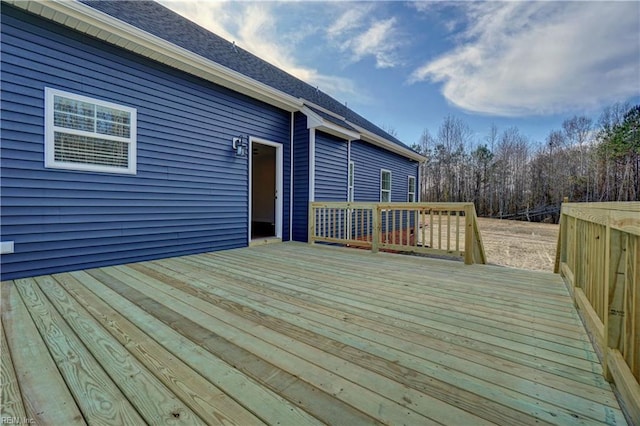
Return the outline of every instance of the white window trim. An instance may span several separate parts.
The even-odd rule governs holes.
[[[72,93],[46,87],[45,94],[45,168],[51,168],[80,171],[125,174],[137,174],[137,109]],[[130,134],[129,138],[106,135],[74,129],[63,128],[54,126],[54,99],[56,95],[71,99],[128,112],[131,118],[130,125]],[[54,135],[55,131],[113,141],[124,142],[128,144],[128,168],[59,161],[55,160],[55,146]]]
[[[411,175],[408,175],[407,184],[407,202],[417,202],[416,197],[416,177]],[[412,178],[414,183],[413,187],[414,191],[410,191],[411,187],[411,182]],[[411,195],[413,195],[413,201],[411,201]]]
[[[388,192],[389,194],[389,201],[387,202],[391,202],[392,198],[391,199],[392,189],[392,173],[390,170],[384,169],[380,169],[380,202],[383,202],[383,195],[382,197],[383,192]],[[389,189],[387,190],[383,189],[383,174],[388,172],[389,176]]]
[[[349,161],[348,164],[348,177],[347,175],[348,184],[347,201],[350,202],[354,202],[355,197],[354,193],[355,187],[355,162],[353,161]],[[350,172],[353,170],[353,173]]]

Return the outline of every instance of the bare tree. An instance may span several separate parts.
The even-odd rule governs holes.
[[[426,157],[426,160],[420,166],[420,178],[421,176],[420,188],[421,192],[420,199],[424,201],[437,199],[438,197],[432,193],[435,183],[436,177],[434,167],[434,153],[435,141],[428,129],[424,129],[418,143],[411,146],[412,149]]]
[[[474,141],[469,127],[459,118],[450,115],[444,118],[435,137],[426,129],[414,148],[428,159],[422,166],[421,194],[424,201],[473,201],[480,216],[525,217],[539,220],[551,216],[556,218],[561,201],[566,196],[575,201],[640,200],[640,106],[631,107],[627,104],[618,103],[604,109],[597,123],[585,116],[574,116],[565,120],[560,130],[551,130],[543,143],[535,146],[514,126],[499,133],[497,126],[492,125],[482,142]]]
[[[438,164],[441,169],[441,173],[444,177],[442,184],[444,201],[460,200],[462,197],[462,184],[464,164],[464,155],[472,134],[472,132],[468,125],[459,118],[450,115],[446,116],[438,130],[436,150]]]
[[[383,124],[379,127],[383,130],[390,135],[395,138],[397,138],[398,135],[397,130],[394,126],[387,124]]]
[[[562,127],[564,132],[565,140],[569,147],[569,164],[572,182],[571,195],[574,200],[588,201],[589,197],[589,180],[588,169],[585,158],[586,154],[586,145],[590,137],[593,122],[590,118],[583,116],[575,116],[562,122]]]

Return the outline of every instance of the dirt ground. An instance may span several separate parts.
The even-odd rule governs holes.
[[[479,218],[479,227],[484,244],[488,263],[530,270],[540,270],[552,272],[554,267],[556,246],[560,225],[506,220]]]

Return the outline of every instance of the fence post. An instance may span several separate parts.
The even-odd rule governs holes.
[[[604,334],[603,339],[602,363],[603,371],[603,375],[607,381],[611,382],[612,380],[611,374],[609,370],[608,363],[609,349],[611,345],[610,342],[609,327],[611,326],[610,321],[610,287],[613,287],[610,274],[611,262],[611,217],[609,212],[607,212],[607,221],[605,231],[604,267],[603,275],[604,281],[604,290],[602,295],[604,307],[603,316],[603,330]],[[621,309],[625,309],[623,305]]]
[[[562,253],[563,250],[566,250],[566,239],[565,235],[567,231],[566,226],[567,228],[566,218],[562,212],[562,204],[558,221],[559,227],[558,237],[556,249],[556,254],[554,266],[554,273],[560,273],[560,266],[563,258]],[[563,197],[563,204],[568,202],[568,197]]]
[[[421,229],[420,218],[420,209],[416,208],[414,212],[413,236],[414,239],[413,246],[418,246],[418,236]],[[424,245],[424,240],[423,243]]]
[[[315,244],[315,238],[314,240],[315,234],[315,216],[314,206],[312,202],[309,203],[308,222],[308,243],[311,244]]]
[[[473,255],[474,233],[474,224],[472,210],[471,205],[466,205],[464,209],[465,213],[465,253],[464,258],[467,265],[473,264]]]
[[[377,205],[372,208],[373,223],[372,238],[372,244],[371,251],[376,254],[379,250],[379,248],[381,229],[381,219],[382,209]]]

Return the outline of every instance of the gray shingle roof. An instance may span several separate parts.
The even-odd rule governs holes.
[[[256,56],[192,22],[167,8],[153,1],[105,1],[79,0],[91,7],[217,63],[296,98],[302,98],[346,118],[350,122],[405,148],[409,147],[332,97]],[[321,115],[332,123],[337,120],[326,113]]]

